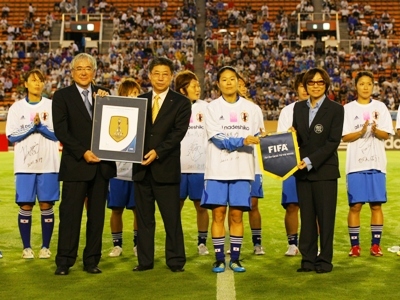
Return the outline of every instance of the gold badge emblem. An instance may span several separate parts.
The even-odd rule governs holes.
[[[119,116],[113,116],[110,118],[109,129],[109,134],[112,138],[114,141],[118,142],[122,141],[128,134],[128,119],[127,117]]]

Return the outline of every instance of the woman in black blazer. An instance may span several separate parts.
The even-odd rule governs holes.
[[[332,268],[334,226],[337,201],[337,180],[340,176],[337,149],[340,143],[344,118],[344,110],[341,105],[328,99],[326,93],[331,83],[329,75],[324,69],[314,68],[307,71],[303,78],[303,84],[310,96],[308,100],[297,102],[294,108],[293,126],[297,133],[297,138],[302,161],[298,165],[299,170],[295,174],[300,207],[301,225],[299,248],[302,255],[301,267],[296,271],[301,272],[315,271],[319,273],[331,272]],[[318,234],[320,238],[320,252],[318,255]],[[317,221],[319,225],[319,235],[318,228]]]

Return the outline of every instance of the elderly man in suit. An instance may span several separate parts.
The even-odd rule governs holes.
[[[82,53],[74,57],[71,63],[72,77],[74,81],[72,85],[56,91],[53,98],[53,120],[55,134],[63,146],[59,178],[63,182],[62,197],[59,214],[60,218],[57,255],[56,260],[57,269],[55,275],[68,275],[69,269],[75,263],[78,249],[82,215],[85,197],[88,197],[87,208],[86,245],[83,254],[84,271],[94,274],[102,273],[98,266],[101,257],[102,237],[104,224],[106,195],[108,188],[109,179],[117,175],[115,162],[101,161],[90,149],[92,133],[92,109],[95,99],[94,95],[100,88],[92,84],[97,65],[95,58],[88,54]]]
[[[344,117],[344,111],[343,106],[328,99],[326,93],[330,85],[330,77],[324,69],[318,68],[312,68],[305,73],[303,79],[303,85],[310,96],[308,100],[297,102],[294,107],[293,120],[293,126],[296,131],[300,153],[302,160],[298,166],[300,170],[295,173],[301,218],[301,227],[299,249],[302,255],[301,267],[296,271],[301,272],[315,271],[319,273],[331,272],[332,268],[334,228],[337,199],[337,180],[340,176],[337,149],[341,140]],[[318,255],[318,235],[320,239],[320,252]]]
[[[174,272],[182,272],[186,261],[180,211],[180,180],[181,176],[180,157],[180,143],[187,131],[191,114],[191,107],[190,100],[181,94],[177,93],[169,88],[173,78],[173,64],[171,60],[161,57],[156,57],[149,63],[149,75],[153,90],[138,97],[148,98],[148,100],[144,147],[144,159],[141,164],[134,164],[133,169],[134,190],[137,207],[138,237],[137,249],[138,255],[138,264],[132,271],[142,271],[153,269],[154,265],[155,205],[156,201],[163,220],[166,234],[165,251],[167,266]]]

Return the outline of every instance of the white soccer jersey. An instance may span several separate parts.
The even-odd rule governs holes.
[[[53,141],[45,137],[41,133],[35,132],[20,141],[15,143],[14,148],[14,173],[58,173],[59,169],[60,161],[58,141]],[[9,109],[6,127],[6,133],[7,137],[12,136],[17,136],[26,134],[33,126],[34,117],[38,112],[42,126],[46,126],[50,132],[54,132],[52,116],[52,100],[42,97],[41,101],[36,104],[30,104],[24,100],[15,102]]]
[[[386,106],[381,102],[373,100],[368,104],[364,105],[360,104],[356,101],[352,101],[344,106],[345,115],[344,117],[343,136],[361,130],[366,120],[369,120],[369,125],[367,131],[362,138],[356,140],[356,141],[348,143],[346,158],[346,174],[366,170],[374,169],[386,173],[386,167],[387,161],[385,152],[384,141],[374,137],[371,131],[371,127],[374,121],[375,121],[377,128],[390,134],[394,134],[392,120],[389,112]]]
[[[400,105],[397,113],[396,128],[396,129],[400,129]]]
[[[201,100],[197,100],[192,106],[192,111],[189,125],[188,130],[184,138],[181,142],[181,173],[204,173],[205,171],[206,148],[207,144],[207,139],[205,127],[205,113],[208,103]]]
[[[241,138],[245,138],[250,135],[255,135],[259,133],[260,128],[264,128],[261,110],[258,106],[241,97],[234,103],[229,103],[220,97],[208,104],[205,116],[206,129],[208,142],[207,147],[207,154],[205,174],[205,179],[220,180],[254,180],[255,174],[255,167],[254,150],[253,146],[243,146],[235,151],[221,150],[212,143],[210,139],[218,134],[222,133],[228,137]]]
[[[292,103],[286,106],[281,110],[278,121],[277,132],[287,132],[290,127],[292,127],[293,121],[293,117],[294,105],[297,103],[295,102]]]
[[[116,162],[117,171],[117,175],[115,178],[120,180],[129,181],[133,181],[132,178],[132,170],[133,164],[130,162]]]

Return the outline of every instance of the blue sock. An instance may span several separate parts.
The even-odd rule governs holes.
[[[53,232],[54,226],[54,213],[53,208],[49,208],[51,209],[43,210],[41,212],[41,216],[42,236],[42,248],[44,247],[49,249],[50,247],[50,243]]]
[[[380,242],[383,229],[383,225],[372,225],[371,223],[371,232],[372,236],[371,245],[378,244],[376,245],[380,245]]]
[[[289,246],[290,245],[294,245],[298,246],[298,233],[294,234],[288,234],[287,236]]]
[[[232,236],[231,234],[230,239],[231,261],[235,261],[239,260],[241,245],[242,247],[243,236]]]
[[[202,244],[206,245],[207,235],[208,235],[208,231],[198,231],[198,245]]]
[[[257,229],[252,228],[251,230],[252,234],[252,241],[254,246],[259,245],[261,245],[261,228]]]
[[[137,230],[134,230],[133,237],[133,241],[134,247],[137,246],[137,234],[138,234]]]
[[[224,245],[225,241],[225,237],[220,237],[214,238],[213,236],[212,240],[214,248],[216,259],[216,261],[225,261]]]
[[[360,226],[352,227],[348,226],[348,228],[350,239],[351,245],[352,247],[358,245],[359,245],[359,240]]]
[[[24,210],[20,208],[18,215],[18,224],[21,237],[23,244],[23,248],[31,248],[30,239],[31,241],[31,229],[32,215],[32,211],[30,210]]]
[[[117,233],[112,233],[113,244],[115,248],[117,246],[122,247],[122,232],[115,232]]]

